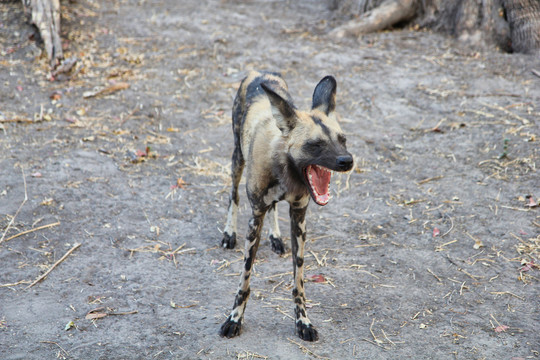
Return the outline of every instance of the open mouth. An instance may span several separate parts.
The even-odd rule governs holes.
[[[308,165],[304,170],[304,175],[306,179],[309,186],[310,193],[313,199],[318,205],[323,206],[327,204],[330,200],[329,187],[332,171],[324,167],[317,165]]]

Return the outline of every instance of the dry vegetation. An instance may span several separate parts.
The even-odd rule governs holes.
[[[294,359],[397,358],[539,358],[538,335],[540,232],[538,165],[539,161],[540,61],[534,57],[477,51],[438,35],[406,29],[333,44],[320,33],[330,15],[324,4],[216,1],[206,5],[196,1],[104,1],[78,1],[63,11],[67,42],[64,55],[79,59],[68,71],[51,75],[46,57],[37,57],[40,47],[24,22],[19,2],[1,3],[0,64],[9,71],[0,72],[0,200],[0,329],[2,358]],[[219,338],[217,331],[231,305],[242,262],[242,250],[228,251],[218,247],[226,215],[231,150],[230,107],[240,79],[250,67],[283,70],[300,108],[309,102],[311,88],[321,76],[332,72],[338,80],[338,110],[357,164],[352,173],[333,178],[333,199],[325,208],[309,207],[306,285],[310,316],[320,330],[321,340],[314,344],[304,343],[293,334],[292,271],[290,249],[282,258],[275,255],[264,240],[257,259],[243,335],[233,341]],[[247,201],[243,195],[239,225],[247,222]],[[288,233],[286,207],[282,207],[282,233]]]

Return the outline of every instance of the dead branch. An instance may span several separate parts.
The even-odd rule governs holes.
[[[370,11],[363,14],[360,18],[352,20],[347,23],[332,30],[328,35],[334,39],[338,39],[350,36],[357,36],[386,29],[397,23],[411,19],[416,14],[417,0],[385,0],[380,6]]]

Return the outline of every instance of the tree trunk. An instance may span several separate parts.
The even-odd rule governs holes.
[[[45,49],[51,65],[54,68],[63,57],[62,45],[60,35],[60,5],[59,0],[23,0],[23,4],[27,10],[29,7],[31,11],[31,20],[33,24],[35,24],[39,31],[44,44]]]
[[[358,17],[330,31],[329,36],[335,40],[347,36],[358,36],[365,33],[382,30],[400,22],[411,20],[414,24],[450,34],[462,41],[478,47],[489,45],[494,45],[503,50],[524,53],[540,53],[540,0],[333,0],[338,16],[346,16],[344,12]]]
[[[506,51],[510,51],[510,37],[508,24],[504,18],[504,11],[502,5],[502,0],[462,0],[456,1],[432,0],[425,4],[424,11],[424,16],[417,20],[420,26],[429,28],[439,31],[444,32],[456,37],[460,41],[476,46],[483,47],[487,45],[494,45]]]
[[[510,27],[512,46],[513,52],[530,53],[535,53],[540,54],[540,0],[504,0],[504,6]]]

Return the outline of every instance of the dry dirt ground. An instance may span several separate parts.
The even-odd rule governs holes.
[[[76,68],[52,81],[33,28],[26,23],[20,0],[0,3],[0,358],[14,359],[537,359],[540,351],[539,288],[539,168],[540,60],[529,56],[470,48],[438,34],[405,29],[332,44],[324,35],[334,23],[326,2],[266,1],[83,0],[63,3],[65,54],[79,59]],[[281,70],[299,107],[308,107],[314,85],[327,73],[338,78],[338,111],[357,165],[352,173],[333,178],[331,203],[323,208],[309,205],[306,286],[310,317],[321,334],[317,343],[302,342],[294,333],[290,250],[282,258],[272,252],[265,234],[260,248],[242,335],[233,339],[220,339],[218,330],[232,306],[241,266],[243,244],[232,252],[219,247],[226,215],[231,147],[230,111],[237,86],[249,69]],[[238,232],[245,234],[249,211],[243,190]],[[288,234],[288,209],[281,205],[282,232]]]

